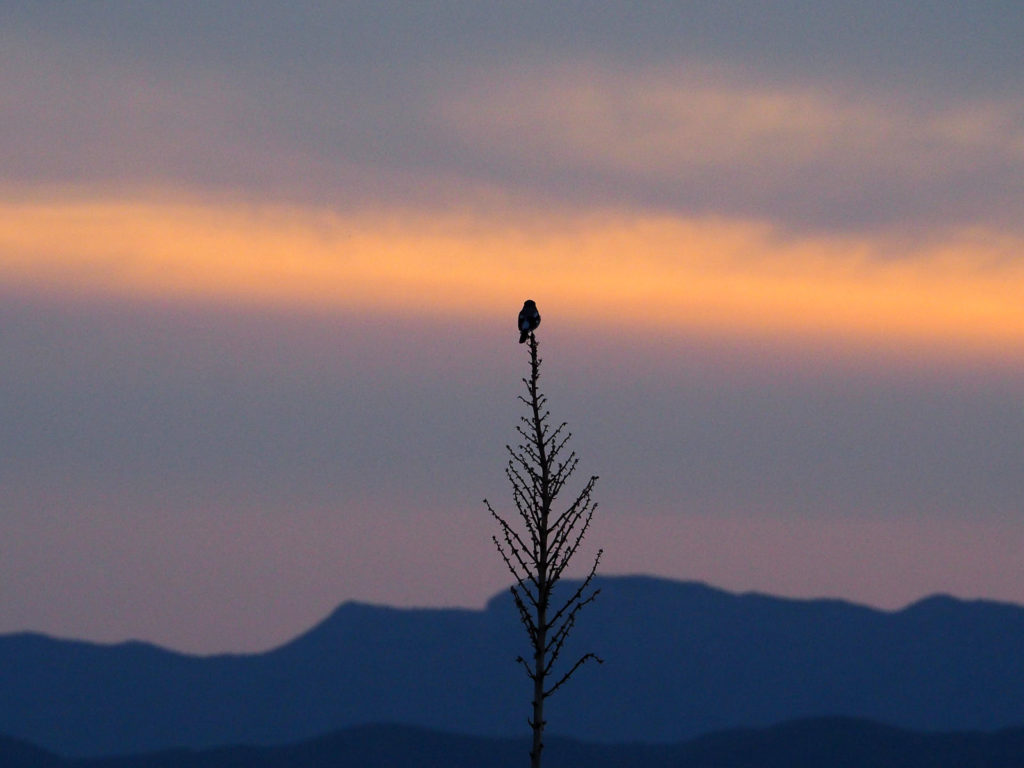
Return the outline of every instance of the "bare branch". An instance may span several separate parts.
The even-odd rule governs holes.
[[[599,550],[588,574],[582,581],[580,585],[574,593],[553,616],[549,621],[553,624],[557,623],[562,617],[565,612],[575,603],[578,607],[574,610],[577,610],[595,599],[600,592],[598,588],[595,592],[583,601],[582,596],[586,591],[595,575],[600,559],[603,554],[603,550]]]
[[[584,540],[591,523],[596,504],[593,504],[586,515],[573,540],[566,539],[555,549],[553,548],[552,557],[554,561],[554,566],[552,572],[553,577],[558,578],[566,568]]]
[[[521,664],[525,670],[526,674],[529,679],[534,680],[536,676],[533,672],[532,669],[523,657],[519,655],[515,661]]]
[[[543,692],[544,699],[549,697],[565,683],[566,683],[577,670],[580,667],[589,660],[593,660],[602,665],[605,661],[592,652],[588,652],[577,661],[570,670],[565,673],[558,682]]]
[[[501,530],[491,538],[515,582],[510,588],[516,610],[529,639],[532,655],[515,659],[533,683],[532,715],[528,721],[533,732],[531,768],[539,768],[543,744],[542,737],[546,722],[543,716],[543,702],[570,679],[581,666],[591,660],[604,663],[594,652],[584,654],[552,685],[548,685],[582,609],[594,601],[601,590],[589,591],[603,552],[599,550],[587,575],[565,600],[552,605],[555,587],[584,541],[597,506],[591,497],[598,477],[592,475],[572,502],[558,514],[551,514],[556,501],[579,464],[579,458],[568,446],[572,436],[565,422],[552,426],[546,398],[539,388],[540,364],[539,345],[533,332],[529,334],[530,375],[522,380],[527,392],[516,397],[527,409],[514,428],[520,439],[518,446],[505,445],[508,456],[505,473],[512,488],[512,500],[519,518],[516,526],[496,512],[485,498],[484,503]]]

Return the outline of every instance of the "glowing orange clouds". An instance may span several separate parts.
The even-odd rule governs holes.
[[[295,208],[107,201],[0,203],[0,286],[63,293],[328,308],[368,308],[405,313],[451,313],[488,316],[516,305],[526,293],[582,321],[743,335],[837,335],[874,342],[927,341],[941,344],[1024,347],[1024,267],[1014,257],[1024,251],[1024,241],[985,230],[951,232],[912,241],[887,236],[786,237],[764,223],[722,219],[681,219],[616,212],[597,214],[520,212],[510,219],[402,212],[335,213]]]

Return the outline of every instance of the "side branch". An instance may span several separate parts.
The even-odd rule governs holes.
[[[559,681],[549,688],[545,690],[543,694],[544,698],[548,698],[572,677],[572,676],[582,665],[591,660],[595,661],[599,664],[603,664],[605,661],[593,653],[589,652],[581,657],[559,680]]]

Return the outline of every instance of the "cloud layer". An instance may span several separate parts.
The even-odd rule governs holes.
[[[878,4],[878,8],[810,10],[785,3],[750,8],[650,6],[639,11],[617,1],[575,10],[488,2],[474,11],[439,2],[400,10],[386,4],[292,4],[286,14],[272,4],[175,4],[174,9],[146,9],[115,3],[89,8],[14,9],[3,36],[6,177],[15,187],[57,184],[204,189],[264,200],[347,207],[400,202],[435,208],[439,201],[464,206],[490,197],[578,207],[656,209],[685,217],[712,213],[802,229],[913,228],[952,224],[1019,230],[1018,204],[1024,191],[1024,108],[1011,38],[1019,16],[994,4],[966,15],[940,4]]]
[[[0,277],[7,287],[67,295],[197,301],[252,306],[353,310],[370,309],[455,316],[493,316],[498,308],[512,306],[528,287],[576,322],[666,333],[704,332],[752,337],[827,337],[889,345],[911,343],[972,349],[1015,358],[1024,334],[1024,312],[1018,298],[1024,286],[1024,268],[1017,259],[1024,240],[983,230],[934,230],[926,236],[789,236],[766,223],[713,218],[685,219],[608,211],[604,215],[506,210],[504,218],[395,211],[341,215],[321,210],[233,205],[53,200],[43,203],[0,205]],[[614,317],[603,308],[616,306]]]
[[[506,583],[479,498],[501,499],[505,441],[512,440],[522,359],[511,320],[526,296],[539,301],[546,383],[555,417],[569,420],[586,471],[601,475],[594,543],[606,547],[608,568],[710,580],[729,588],[838,595],[893,607],[934,590],[1024,600],[1017,573],[1024,429],[1024,228],[1024,17],[1012,2],[745,3],[262,2],[6,4],[0,9],[0,209],[0,519],[0,631],[34,629],[107,640],[138,636],[193,650],[258,649],[286,639],[347,598],[414,604],[479,603]]]

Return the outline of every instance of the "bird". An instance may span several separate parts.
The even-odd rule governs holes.
[[[529,299],[524,302],[523,307],[518,316],[518,326],[520,333],[519,344],[524,343],[532,332],[538,327],[541,321],[541,317],[534,301]]]

